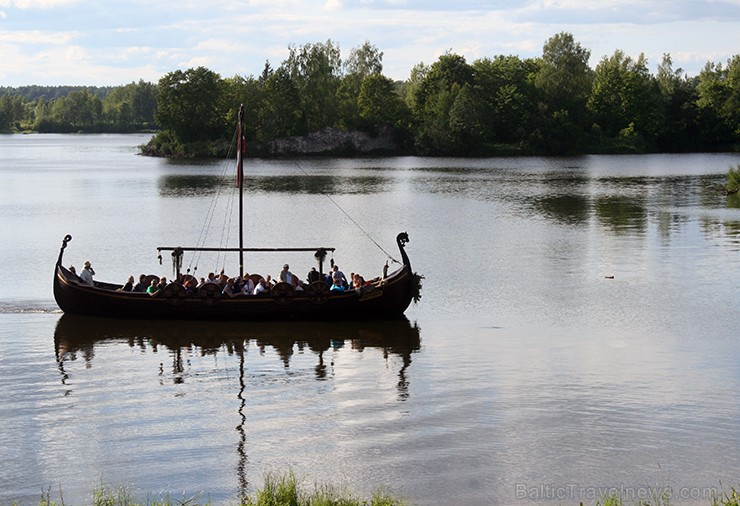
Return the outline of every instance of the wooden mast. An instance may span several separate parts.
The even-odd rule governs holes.
[[[243,158],[245,150],[244,142],[243,125],[244,107],[241,103],[239,111],[239,121],[237,147],[237,154],[238,164],[237,171],[239,194],[239,276],[243,278],[244,270],[244,256],[243,233],[243,182],[244,178],[243,173]]]

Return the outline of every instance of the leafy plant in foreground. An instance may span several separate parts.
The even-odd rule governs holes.
[[[727,177],[726,189],[729,195],[730,194],[738,193],[738,190],[740,190],[740,164],[735,168],[730,168],[728,172]]]

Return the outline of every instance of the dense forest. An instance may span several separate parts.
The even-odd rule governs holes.
[[[140,82],[117,87],[49,86],[0,87],[0,132],[19,132],[34,131],[44,133],[60,133],[81,132],[90,133],[113,132],[127,133],[137,131],[158,129],[154,119],[157,106],[157,85],[141,81]]]
[[[669,54],[664,55],[655,75],[650,73],[644,55],[633,58],[618,50],[600,60],[595,69],[589,67],[590,52],[567,33],[558,33],[545,42],[541,57],[525,59],[502,55],[469,61],[449,51],[431,65],[417,64],[406,81],[394,81],[383,74],[382,53],[369,42],[355,48],[343,60],[339,47],[331,41],[290,47],[287,59],[274,69],[268,60],[259,76],[225,78],[204,67],[169,72],[155,84],[141,81],[118,87],[0,87],[0,132],[109,132],[159,130],[145,151],[162,156],[222,155],[230,145],[239,104],[246,105],[247,135],[251,155],[268,155],[271,140],[304,135],[329,127],[370,133],[392,132],[399,152],[426,155],[554,154],[573,153],[711,151],[740,149],[740,55],[735,55],[725,63],[708,62],[698,76],[690,77],[681,69],[674,69]]]

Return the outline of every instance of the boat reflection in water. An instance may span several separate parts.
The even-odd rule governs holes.
[[[64,364],[81,358],[90,366],[94,359],[96,347],[118,342],[146,352],[158,352],[163,346],[171,355],[174,382],[183,382],[183,356],[187,357],[194,351],[202,355],[225,353],[239,357],[239,369],[238,412],[241,422],[237,428],[240,435],[236,451],[239,458],[237,471],[240,493],[244,499],[247,490],[246,465],[247,460],[246,441],[245,353],[248,348],[257,348],[262,352],[269,348],[273,348],[286,369],[290,368],[291,357],[297,352],[305,354],[307,349],[316,355],[315,379],[322,382],[327,376],[327,366],[324,361],[324,353],[343,347],[350,347],[354,352],[377,348],[386,360],[394,355],[401,358],[397,384],[397,399],[404,402],[408,397],[408,383],[406,372],[412,361],[412,354],[421,350],[419,327],[405,319],[386,321],[354,322],[262,322],[247,325],[239,322],[124,320],[69,314],[63,314],[57,323],[54,334],[55,352],[63,384],[69,379]]]
[[[417,326],[404,319],[355,322],[257,322],[246,325],[242,322],[232,322],[131,320],[64,314],[57,323],[54,336],[57,360],[61,363],[80,353],[88,360],[92,360],[95,345],[106,341],[125,340],[131,346],[156,348],[163,346],[175,352],[188,349],[198,348],[202,354],[217,353],[225,348],[229,353],[236,353],[252,342],[260,348],[272,347],[281,358],[286,368],[290,366],[290,358],[296,350],[301,351],[307,348],[319,355],[332,348],[349,345],[354,349],[360,351],[366,348],[380,348],[385,356],[394,355],[401,356],[405,367],[411,363],[411,354],[420,350],[420,334]]]

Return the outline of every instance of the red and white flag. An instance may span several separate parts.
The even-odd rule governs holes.
[[[243,181],[243,157],[246,152],[246,141],[243,135],[241,126],[240,124],[238,128],[237,147],[237,165],[236,186],[239,187]]]

